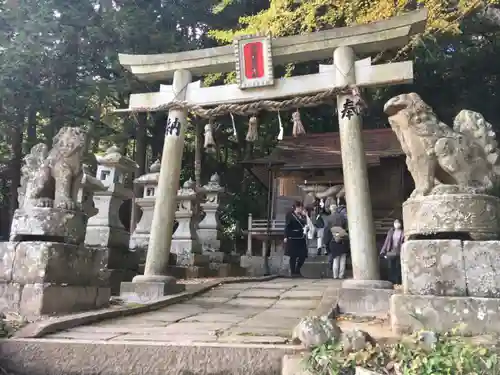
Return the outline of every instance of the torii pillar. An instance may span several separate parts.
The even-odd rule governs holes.
[[[176,283],[176,278],[167,274],[175,215],[177,208],[177,193],[179,188],[185,132],[187,125],[187,109],[170,109],[167,120],[158,186],[158,193],[156,197],[152,224],[146,260],[144,275],[136,275],[132,282],[125,282],[121,284],[121,296],[142,301],[158,299],[165,295],[179,293],[185,289],[185,285]],[[193,78],[188,70],[177,70],[174,75],[172,88],[176,95],[177,100],[185,100],[187,87]]]
[[[359,110],[352,106],[356,102],[352,95],[339,95],[337,99],[337,105],[345,195],[346,199],[352,263],[354,280],[345,280],[342,286],[351,287],[369,287],[388,288],[392,286],[391,282],[381,281],[380,277],[374,225],[366,162],[365,151],[362,135],[362,122]],[[356,85],[355,53],[351,47],[344,46],[335,49],[333,56],[333,66],[335,70],[335,79],[338,84],[351,85]]]

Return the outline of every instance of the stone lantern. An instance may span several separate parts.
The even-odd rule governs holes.
[[[130,233],[126,230],[119,217],[119,210],[124,201],[133,198],[133,191],[125,187],[124,183],[127,173],[133,173],[138,167],[137,163],[121,154],[117,146],[112,146],[101,156],[96,154],[97,164],[97,178],[106,187],[105,191],[95,192],[94,197],[95,208],[98,210],[97,214],[88,220],[85,244],[89,247],[97,247],[107,252],[107,263],[103,271],[103,278],[109,280],[113,294],[119,293],[120,282],[133,279],[138,268],[137,254],[129,251],[129,245]]]
[[[198,226],[198,235],[201,246],[204,253],[209,252],[218,252],[220,249],[219,231],[220,227],[218,213],[220,193],[222,193],[226,190],[220,186],[220,179],[217,173],[216,173],[211,176],[209,183],[203,186],[200,192],[204,194],[206,198],[204,203],[201,204],[201,208],[205,212],[205,216]]]
[[[177,265],[185,266],[186,265],[193,265],[193,258],[192,254],[197,254],[201,253],[201,249],[196,231],[196,227],[193,216],[194,201],[197,199],[198,195],[194,189],[195,183],[190,179],[184,183],[181,189],[179,189],[177,197],[178,204],[178,208],[175,216],[178,226],[173,235],[172,238],[171,252],[176,255]]]
[[[139,186],[143,186],[143,196],[140,198],[136,198],[135,202],[140,208],[142,212],[142,216],[137,224],[135,229],[130,238],[129,246],[130,250],[137,251],[139,255],[139,259],[140,263],[144,263],[149,241],[153,218],[154,208],[158,184],[158,180],[160,172],[160,161],[158,160],[150,166],[150,173],[141,176],[134,180],[134,185]]]

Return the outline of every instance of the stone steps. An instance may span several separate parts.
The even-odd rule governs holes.
[[[211,375],[220,374],[243,375],[281,375],[283,355],[299,353],[300,348],[292,345],[236,344],[185,343],[169,344],[154,342],[105,342],[93,340],[55,340],[33,339],[13,339],[0,341],[0,369],[18,375],[46,374],[57,375],[86,375],[90,374],[127,375],[145,374],[152,375]]]
[[[0,366],[9,373],[20,375],[44,374],[59,375],[99,374],[114,375],[133,375],[137,374],[160,375],[214,375],[218,374],[253,375],[281,374],[282,357],[300,352],[300,347],[289,344],[293,329],[303,316],[327,314],[337,299],[339,283],[331,280],[282,279],[278,278],[264,282],[224,284],[210,289],[204,293],[182,302],[144,313],[105,320],[52,333],[39,339],[16,339],[0,341]]]

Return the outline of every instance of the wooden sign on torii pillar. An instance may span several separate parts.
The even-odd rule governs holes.
[[[421,10],[375,23],[337,29],[297,36],[268,39],[269,44],[265,43],[265,36],[259,48],[269,49],[260,55],[270,66],[259,67],[260,73],[254,76],[262,79],[252,83],[252,76],[242,77],[244,59],[243,54],[233,46],[228,46],[170,54],[150,55],[119,55],[120,63],[141,80],[150,81],[163,80],[173,77],[173,85],[162,85],[159,92],[135,94],[130,95],[129,108],[117,112],[134,112],[162,110],[175,101],[182,101],[192,106],[210,107],[225,104],[243,103],[316,94],[335,88],[354,86],[359,88],[411,83],[413,79],[412,61],[377,65],[371,65],[371,58],[356,61],[355,53],[376,53],[386,49],[402,47],[410,41],[410,37],[424,30],[428,11]],[[337,97],[342,159],[349,225],[354,281],[358,285],[376,285],[379,278],[378,257],[375,247],[375,236],[365,157],[361,133],[361,117],[353,106],[354,98],[347,92]],[[187,115],[187,108],[176,107],[169,110],[153,221],[144,275],[138,276],[126,288],[140,290],[131,284],[145,282],[155,284],[159,293],[169,293],[168,285],[175,285],[175,279],[166,275],[178,190]],[[333,53],[333,65],[320,65],[319,73],[287,78],[273,79],[271,65],[331,58]],[[235,65],[241,79],[240,84],[208,87],[202,87],[201,81],[191,82],[193,74],[198,75],[235,71]]]

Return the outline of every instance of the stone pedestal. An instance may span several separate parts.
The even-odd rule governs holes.
[[[187,180],[178,192],[177,198],[178,206],[175,216],[178,226],[172,237],[171,252],[176,255],[177,265],[182,266],[189,266],[191,255],[196,253],[201,254],[201,248],[193,219],[193,203],[197,198],[197,194],[194,189],[194,182],[191,180]]]
[[[500,240],[482,241],[418,239],[408,241],[403,245],[401,257],[403,282],[403,294],[392,296],[390,310],[393,330],[399,334],[423,328],[443,332],[460,327],[464,334],[500,333],[500,325],[498,321],[500,314],[500,276],[497,271],[500,267]],[[479,195],[476,202],[470,195],[459,195],[465,199],[459,199],[454,203],[449,196],[430,196],[417,200],[412,198],[405,205],[405,216],[410,219],[410,226],[414,236],[428,235],[430,227],[433,233],[447,232],[449,236],[466,234],[472,237],[497,237],[499,226],[495,228],[498,218],[491,215],[498,211],[497,198]],[[417,218],[411,218],[411,213],[419,215],[424,221],[417,225]],[[476,207],[483,207],[484,210],[476,211]],[[422,213],[429,212],[429,218]],[[443,205],[436,204],[440,199]]]
[[[218,174],[212,175],[208,184],[202,187],[200,192],[205,195],[206,201],[201,204],[201,208],[204,212],[205,216],[202,221],[198,224],[198,236],[203,252],[215,252],[220,250],[220,241],[218,237],[220,225],[218,216],[219,200],[219,196],[225,189],[221,187],[219,183],[220,182]]]
[[[142,212],[142,216],[136,226],[134,231],[130,237],[129,249],[138,253],[139,264],[143,264],[145,262],[150,236],[157,190],[158,181],[160,169],[160,163],[158,159],[150,168],[150,173],[141,176],[134,180],[134,184],[138,186],[143,186],[143,194],[142,198],[136,198],[135,202],[140,208]]]
[[[131,280],[136,274],[138,267],[137,253],[129,252],[129,243],[130,235],[121,222],[119,216],[119,210],[124,200],[133,198],[133,191],[123,185],[126,173],[133,172],[138,166],[134,161],[121,155],[117,147],[113,146],[107,150],[103,156],[96,156],[98,164],[97,171],[97,177],[107,189],[103,191],[95,193],[94,201],[99,213],[89,219],[87,227],[87,232],[84,243],[89,247],[97,248],[106,253],[107,263],[103,269],[103,277],[107,278],[111,286],[114,295],[119,294],[120,282],[126,280]]]
[[[500,199],[489,195],[469,194],[448,194],[444,195],[432,195],[408,199],[403,205],[403,220],[405,228],[405,234],[407,238],[445,233],[463,234],[477,240],[499,239],[500,225]]]
[[[54,241],[70,244],[81,244],[85,238],[85,228],[87,221],[87,217],[83,212],[41,207],[26,206],[26,208],[16,210],[13,216],[9,240],[14,242],[36,240],[43,238],[50,238]]]
[[[12,225],[15,241],[0,243],[0,311],[15,311],[27,317],[32,317],[48,314],[61,314],[105,307],[109,303],[110,289],[102,278],[100,271],[104,264],[105,254],[98,249],[86,248],[80,240],[84,238],[86,217],[83,213],[52,208],[38,208],[26,207],[16,211]],[[54,223],[53,229],[49,226]]]

